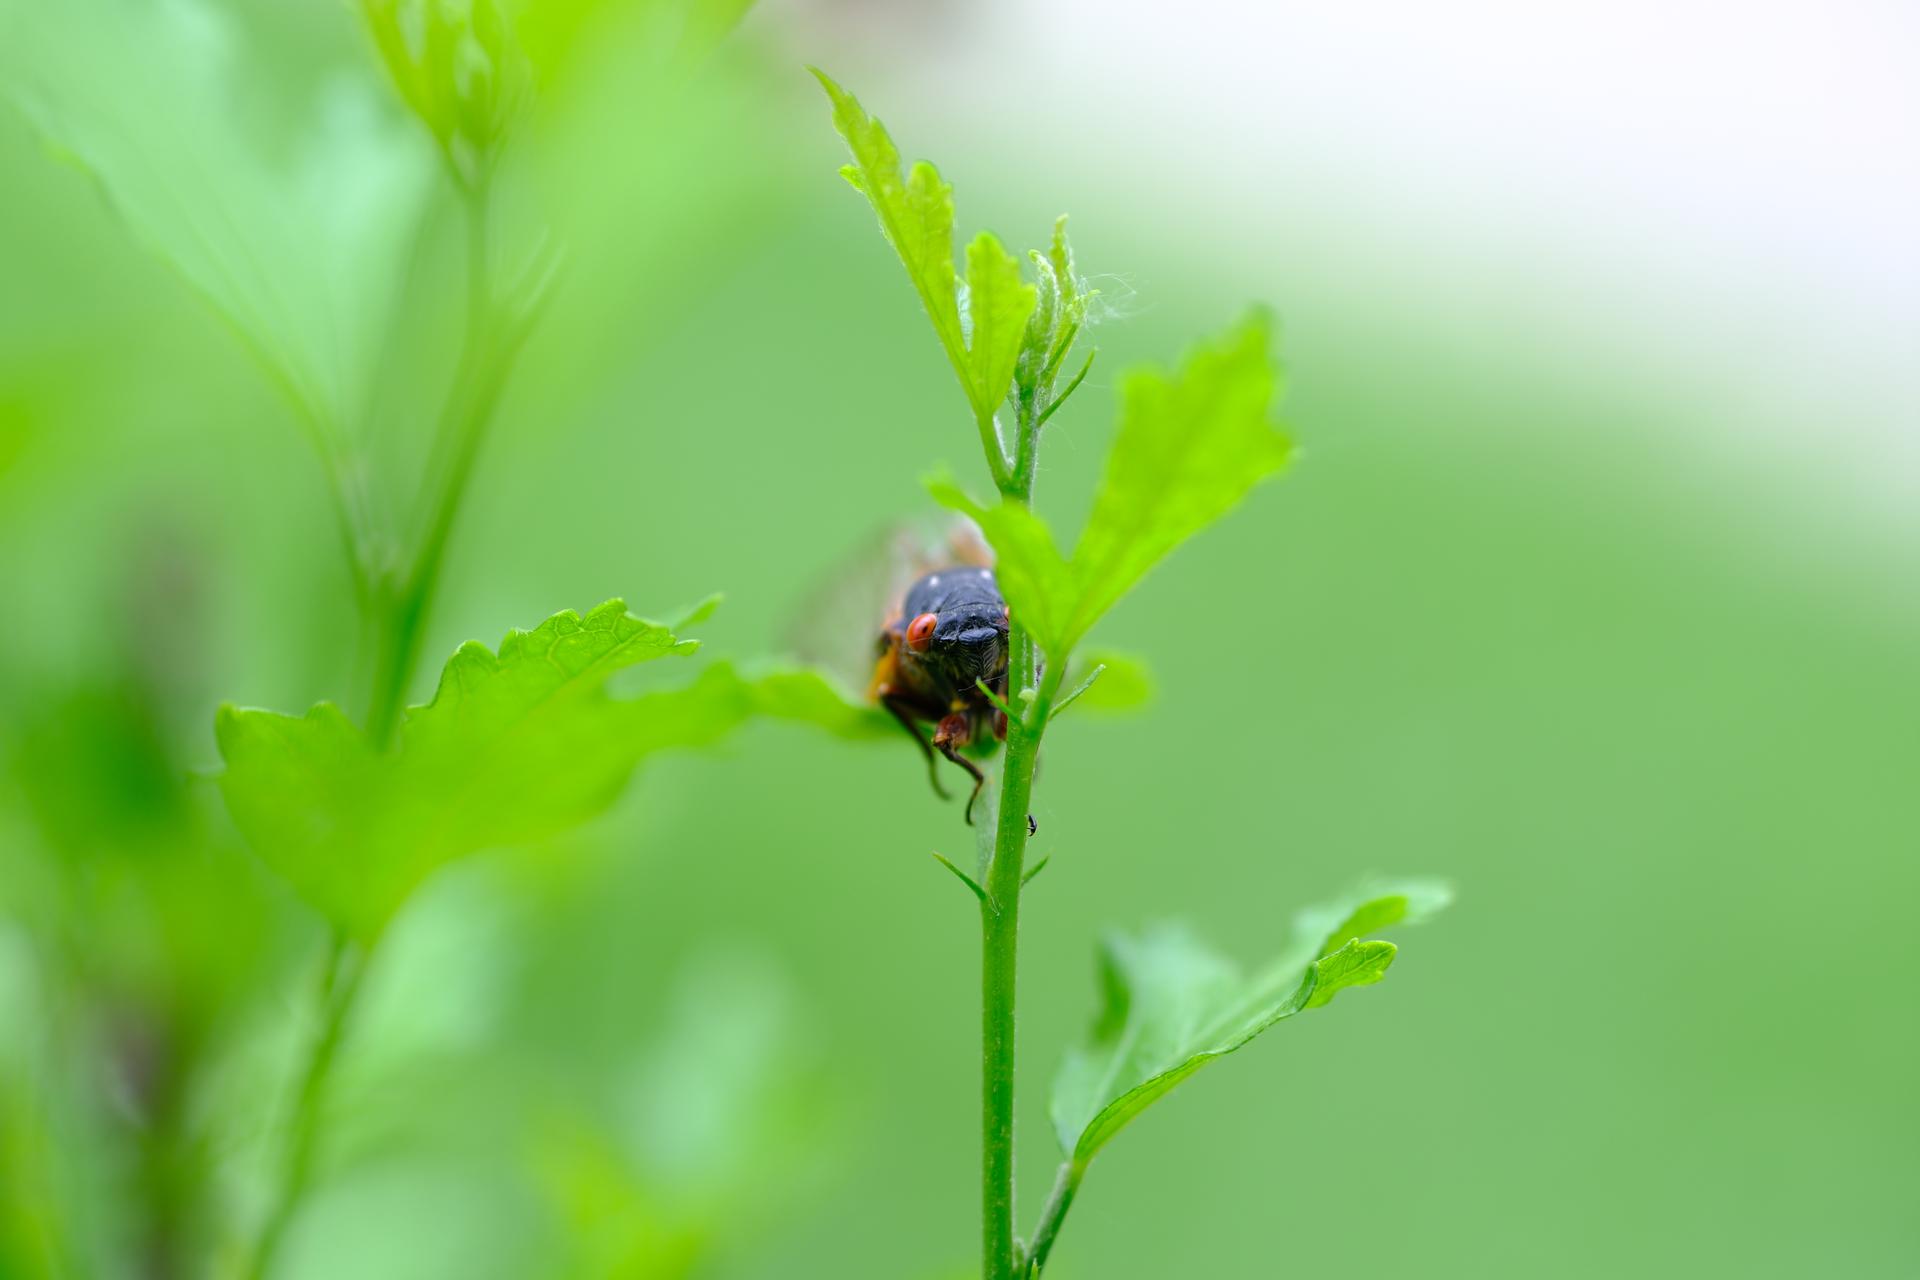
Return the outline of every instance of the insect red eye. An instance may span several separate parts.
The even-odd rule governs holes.
[[[906,631],[906,636],[909,647],[916,651],[923,651],[932,640],[938,620],[934,613],[924,613],[915,617],[909,624]]]

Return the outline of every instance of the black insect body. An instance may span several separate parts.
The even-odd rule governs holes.
[[[880,631],[871,694],[906,727],[926,754],[934,787],[944,797],[937,773],[936,751],[967,771],[975,781],[967,806],[968,822],[985,775],[961,750],[985,739],[1005,740],[1006,717],[980,688],[982,683],[1004,702],[1007,688],[1009,613],[991,568],[961,564],[927,573],[908,587],[899,614]],[[934,724],[931,742],[919,730],[921,720]]]

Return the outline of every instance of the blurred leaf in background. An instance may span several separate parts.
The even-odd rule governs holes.
[[[227,684],[190,592],[199,546],[136,558],[135,595],[79,609],[113,617],[114,643],[73,645],[64,683],[37,682],[10,667],[0,688],[5,756],[7,1005],[42,1034],[12,1039],[0,1061],[0,1271],[175,1274],[220,1251],[232,1258],[271,1174],[246,1126],[273,1127],[306,1023],[260,1006],[266,993],[298,1006],[297,963],[312,933],[243,855],[190,772],[203,743],[204,689]],[[478,181],[525,104],[512,37],[495,6],[367,5],[370,33],[328,28],[321,18],[238,3],[89,1],[54,12],[9,3],[0,13],[0,88],[55,154],[86,175],[134,238],[203,298],[258,360],[316,443],[342,509],[356,566],[387,551],[365,541],[381,497],[368,472],[421,447],[375,437],[388,424],[423,435],[408,407],[430,400],[444,371],[420,284],[433,284],[431,149],[380,92],[375,53],[460,180]],[[720,668],[690,688],[645,694],[633,734],[597,720],[591,733],[539,737],[497,698],[460,699],[461,725],[415,756],[404,786],[381,788],[371,752],[361,748],[329,796],[331,833],[391,831],[394,807],[417,813],[450,786],[501,801],[484,815],[457,804],[437,840],[255,840],[313,855],[273,860],[329,914],[375,933],[430,862],[470,847],[545,833],[607,803],[640,754],[676,743],[711,740],[758,709],[758,679]],[[49,361],[19,371],[0,361],[0,475],[73,400],[52,382],[85,375]],[[671,17],[683,73],[723,35],[739,6],[695,6]],[[516,748],[506,773],[541,776],[519,791],[475,784],[474,738]],[[288,798],[312,792],[314,777],[300,774],[301,789],[263,784],[243,826],[289,832]],[[806,673],[791,672],[766,687],[793,718],[854,713],[810,698]],[[612,21],[676,5],[594,5]],[[192,413],[193,368],[166,387]],[[604,747],[627,762],[590,767],[581,746]],[[338,625],[314,647],[351,645],[353,625]],[[238,474],[229,495],[262,488],[263,477]],[[532,691],[545,710],[583,700]],[[545,815],[503,812],[517,793]]]
[[[605,683],[617,670],[672,654],[691,654],[697,642],[679,640],[665,626],[636,618],[616,599],[582,616],[565,610],[529,632],[509,632],[496,653],[471,641],[448,661],[433,702],[408,713],[396,750],[380,751],[336,706],[320,703],[302,718],[224,706],[216,732],[227,768],[220,782],[236,822],[265,859],[333,924],[370,944],[422,878],[440,864],[479,849],[552,835],[609,805],[646,750],[668,741],[627,730],[635,707],[606,698]],[[689,741],[710,741],[716,728],[698,717],[682,722]]]
[[[194,783],[176,740],[179,715],[171,681],[195,660],[190,648],[203,623],[177,546],[158,539],[133,557],[123,615],[113,623],[121,662],[73,685],[48,687],[8,710],[2,799],[17,800],[16,829],[0,842],[0,911],[18,930],[1,933],[17,1002],[1,1063],[0,1180],[13,1190],[0,1195],[0,1260],[13,1250],[24,1276],[73,1269],[111,1274],[119,1268],[106,1244],[117,1237],[155,1274],[172,1274],[211,1251],[220,1225],[209,1187],[219,1159],[202,1122],[207,1088],[221,1055],[285,971],[286,930],[299,931],[209,804],[210,788]]]
[[[275,379],[338,467],[348,466],[340,433],[364,414],[376,363],[392,336],[395,309],[431,174],[431,157],[414,132],[382,109],[365,77],[336,76],[314,86],[311,112],[287,113],[275,63],[252,55],[232,9],[201,0],[78,0],[54,7],[9,3],[0,22],[0,90],[23,110],[57,154],[86,171],[134,235],[222,314]]]
[[[521,0],[515,7],[514,27],[540,78],[550,81],[564,77],[589,43],[604,36],[610,26],[631,26],[643,33],[641,43],[649,51],[651,68],[684,77],[709,55],[752,8],[753,0]]]
[[[668,1004],[654,1041],[614,1074],[598,1114],[550,1118],[536,1137],[535,1169],[564,1218],[570,1243],[565,1274],[664,1280],[709,1270],[716,1256],[749,1257],[763,1231],[796,1210],[824,1171],[818,1155],[834,1143],[826,1125],[834,1108],[787,979],[772,959],[751,949],[715,946],[687,959],[668,982]]]
[[[484,183],[497,163],[504,138],[523,104],[528,74],[507,17],[495,0],[361,0],[360,8],[389,76],[405,102],[431,133],[454,180],[466,190]]]

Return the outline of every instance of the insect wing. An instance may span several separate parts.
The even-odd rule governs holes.
[[[868,535],[817,577],[806,592],[788,606],[791,622],[784,645],[797,659],[824,670],[851,697],[863,697],[872,679],[878,638],[885,627],[899,619],[901,603],[909,586],[926,573],[955,564],[992,565],[991,552],[974,522],[964,519],[890,525]]]

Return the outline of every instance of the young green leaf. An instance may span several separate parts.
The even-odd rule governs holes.
[[[953,259],[954,208],[951,189],[930,162],[917,162],[903,180],[900,153],[882,123],[868,115],[855,97],[817,68],[812,71],[832,101],[834,125],[854,159],[840,170],[846,181],[867,198],[878,217],[883,235],[899,256],[959,377],[971,396],[972,382],[959,312],[957,282]]]
[[[968,888],[982,905],[991,906],[987,893],[976,880],[943,855],[936,851],[931,852],[936,861],[948,870]]]
[[[1225,514],[1258,482],[1282,468],[1291,444],[1269,418],[1280,386],[1266,319],[1256,314],[1225,336],[1190,353],[1175,376],[1152,368],[1133,371],[1123,380],[1120,426],[1091,515],[1074,552],[1074,571],[1080,594],[1066,629],[1069,648],[1136,583],[1175,547]]]
[[[1018,262],[990,233],[980,232],[967,248],[967,297],[969,321],[969,365],[976,405],[997,406],[1008,394],[1027,331],[1028,321],[1036,306],[1036,287],[1023,281]]]
[[[930,494],[940,503],[973,519],[995,551],[995,577],[1015,616],[1048,654],[1064,656],[1065,629],[1079,590],[1070,564],[1063,558],[1046,523],[1024,506],[1004,500],[989,506],[981,505],[960,489],[949,474],[936,474],[925,481]]]
[[[1097,291],[1087,289],[1078,275],[1066,230],[1068,218],[1063,214],[1056,219],[1052,240],[1045,259],[1060,294],[1059,309],[1051,351],[1051,362],[1057,370],[1073,337],[1086,324],[1089,303]]]
[[[1057,218],[1049,250],[1029,252],[1037,282],[1037,302],[1029,319],[1016,368],[1015,385],[1019,394],[1029,400],[1042,422],[1078,384],[1078,376],[1065,392],[1056,397],[1051,390],[1075,341],[1086,324],[1089,301],[1094,295],[1078,277],[1066,232],[1066,215]]]
[[[1395,923],[1419,923],[1449,904],[1453,894],[1449,886],[1439,881],[1409,880],[1383,883],[1363,884],[1342,897],[1298,911],[1293,922],[1295,936],[1302,941],[1319,937],[1318,954],[1329,954],[1349,941],[1365,937]]]
[[[709,742],[744,716],[738,691],[727,681],[708,681],[619,703],[606,695],[605,682],[620,669],[696,647],[611,601],[584,616],[560,612],[529,633],[509,632],[497,654],[471,641],[446,664],[434,701],[408,715],[395,750],[383,754],[336,707],[322,703],[301,718],[224,706],[215,730],[226,768],[219,782],[236,823],[263,858],[320,912],[357,938],[373,939],[421,879],[441,864],[482,848],[540,838],[589,818],[609,804],[641,758],[653,750]]]
[[[1015,614],[1053,660],[1062,662],[1086,633],[1133,585],[1179,544],[1228,512],[1253,486],[1285,465],[1291,445],[1269,418],[1280,385],[1265,318],[1256,314],[1219,340],[1194,350],[1174,376],[1152,367],[1131,372],[1123,383],[1120,427],[1092,513],[1070,561],[1062,556],[1046,525],[1022,505],[1004,500],[990,508],[972,500],[945,477],[928,482],[937,500],[974,518],[996,551],[996,572]]]
[[[455,181],[471,188],[493,168],[512,120],[524,100],[529,76],[506,16],[495,0],[359,0],[365,22],[396,90],[433,136]]]
[[[1287,953],[1252,978],[1183,928],[1165,925],[1136,935],[1114,935],[1106,940],[1100,965],[1105,1007],[1086,1044],[1070,1052],[1055,1082],[1051,1111],[1056,1133],[1071,1162],[1082,1169],[1109,1140],[1144,1109],[1209,1062],[1239,1048],[1279,1021],[1328,1002],[1340,989],[1380,981],[1395,956],[1393,944],[1356,936],[1420,917],[1446,903],[1446,890],[1429,883],[1380,888],[1364,899],[1354,897],[1301,914]]]
[[[951,187],[929,161],[916,162],[903,178],[901,155],[882,123],[868,115],[857,99],[816,67],[813,72],[832,101],[834,124],[854,159],[840,173],[867,198],[878,217],[883,235],[899,256],[962,385],[990,456],[1004,465],[1004,453],[993,424],[993,415],[1008,393],[1037,296],[1036,287],[1022,280],[1018,263],[988,232],[975,237],[967,249],[967,320],[962,324],[959,282],[953,259],[954,208]]]

